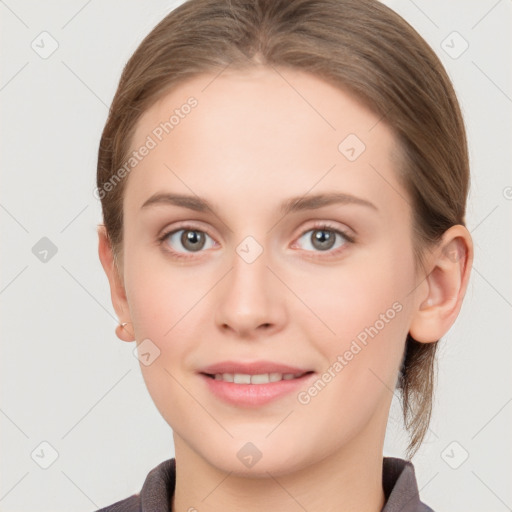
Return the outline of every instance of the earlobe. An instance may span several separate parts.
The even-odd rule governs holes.
[[[131,330],[128,326],[131,326],[131,322],[122,322],[124,323],[120,324],[116,327],[116,331],[115,331],[118,338],[122,340],[122,341],[131,342],[135,340],[135,338]]]
[[[468,283],[473,259],[473,246],[471,236],[466,228],[461,225],[455,225],[448,229],[444,234],[439,244],[429,257],[428,266],[432,270],[425,278],[424,283],[418,289],[418,304],[411,323],[409,333],[416,341],[427,343],[438,341],[448,331],[455,321],[460,311]]]
[[[98,235],[99,239],[98,246],[98,252],[100,261],[108,279],[110,288],[112,304],[120,322],[116,329],[116,334],[120,340],[131,342],[135,340],[131,329],[127,329],[129,324],[131,327],[131,320],[124,285],[118,269],[114,261],[114,257],[110,241],[104,225],[98,225]]]

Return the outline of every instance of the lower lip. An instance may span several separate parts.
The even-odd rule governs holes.
[[[264,405],[291,393],[305,386],[307,381],[311,379],[315,374],[313,373],[308,373],[299,378],[279,381],[266,384],[239,384],[217,380],[209,377],[204,374],[199,374],[206,382],[210,391],[219,398],[233,405],[253,407]]]

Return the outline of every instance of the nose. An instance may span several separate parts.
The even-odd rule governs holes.
[[[216,289],[215,304],[215,323],[223,331],[229,331],[238,337],[252,339],[262,335],[267,337],[283,329],[286,319],[285,297],[282,283],[276,278],[274,269],[269,269],[265,250],[255,260],[245,259],[239,253],[235,253],[232,259],[232,268]]]

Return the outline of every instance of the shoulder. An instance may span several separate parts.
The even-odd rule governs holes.
[[[154,510],[165,512],[170,511],[170,505],[175,486],[175,458],[164,461],[150,471],[147,476],[140,492],[106,507],[97,510],[94,512],[148,512]]]
[[[140,494],[134,494],[134,495],[103,508],[96,511],[97,512],[141,512],[141,505]]]
[[[386,501],[385,505],[381,512],[434,512],[431,508],[421,501],[420,498],[413,464],[409,461],[398,458],[388,457],[384,457],[383,462],[383,488],[385,493]]]

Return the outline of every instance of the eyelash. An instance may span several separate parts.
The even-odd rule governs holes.
[[[351,244],[355,243],[355,239],[345,231],[341,230],[338,228],[327,222],[320,222],[302,232],[297,239],[297,240],[303,237],[307,233],[311,231],[328,231],[340,235],[345,241],[346,243],[334,250],[322,251],[312,251],[322,254],[329,254],[328,258],[337,256],[339,252],[345,250],[345,244]],[[181,231],[196,231],[204,233],[212,238],[207,232],[194,226],[186,224],[177,228],[167,231],[158,238],[159,245],[163,245],[164,241],[171,235]],[[192,257],[190,253],[186,254],[166,248],[165,251],[172,255],[173,258],[180,259],[187,259]],[[319,256],[308,256],[316,259]],[[196,251],[200,253],[204,251]]]

